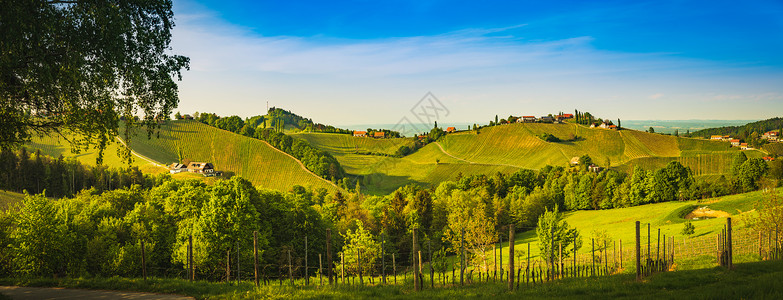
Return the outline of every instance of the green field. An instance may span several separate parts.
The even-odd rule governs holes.
[[[98,151],[94,149],[83,150],[78,153],[72,152],[70,146],[66,140],[61,137],[53,136],[36,136],[26,146],[31,149],[41,150],[42,153],[56,158],[61,155],[66,158],[74,158],[84,165],[95,165],[98,155]],[[123,161],[118,153],[121,147],[125,147],[117,139],[108,145],[104,151],[103,164],[109,167],[116,168],[124,168],[128,166],[126,161]],[[141,158],[134,156],[133,161],[131,165],[139,167],[144,173],[161,173],[167,170]]]
[[[661,167],[670,161],[676,160],[692,168],[697,175],[725,174],[732,154],[740,150],[729,147],[728,143],[696,139],[681,138],[632,130],[617,131],[591,128],[571,123],[566,124],[514,124],[484,128],[477,134],[473,131],[450,134],[441,143],[446,151],[453,155],[469,161],[488,164],[506,164],[531,169],[538,169],[548,165],[566,165],[571,158],[588,154],[597,165],[607,166],[607,162],[613,167],[629,169],[637,165],[648,169]],[[566,140],[573,136],[578,136],[578,140],[555,143],[545,142],[536,136],[549,133]],[[748,151],[750,157],[762,156],[759,151]]]
[[[679,242],[699,241],[707,239],[713,242],[715,235],[721,231],[726,223],[725,217],[696,220],[691,221],[695,228],[695,233],[689,237],[682,234],[683,223],[687,221],[679,215],[690,211],[697,207],[707,207],[713,210],[724,211],[732,216],[735,231],[749,230],[745,223],[745,219],[755,216],[754,206],[758,200],[765,196],[763,191],[748,193],[698,201],[674,202],[666,202],[619,209],[579,211],[565,213],[565,219],[569,225],[579,230],[585,243],[581,251],[583,254],[590,250],[590,240],[593,236],[593,231],[600,231],[605,230],[614,242],[623,241],[624,251],[628,251],[635,239],[635,221],[640,221],[643,229],[642,243],[647,244],[646,227],[649,223],[655,236],[660,228],[662,236],[673,237]],[[539,253],[537,237],[534,230],[516,235],[515,248],[527,250],[527,243],[531,244],[531,256],[536,259]],[[504,243],[504,254],[508,254],[508,243]],[[656,242],[654,237],[652,243]],[[783,190],[778,193],[783,194]]]
[[[292,137],[304,140],[313,145],[317,145],[321,149],[334,154],[354,154],[358,152],[367,153],[372,153],[388,155],[394,155],[401,146],[412,146],[413,140],[409,138],[398,138],[378,139],[366,137],[355,137],[351,135],[345,134],[315,133],[298,133],[296,134],[291,134]]]

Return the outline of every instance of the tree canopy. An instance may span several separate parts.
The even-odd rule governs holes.
[[[130,125],[136,125],[134,115],[140,114],[149,135],[154,131],[156,118],[166,118],[178,104],[178,88],[174,78],[181,80],[181,70],[189,68],[189,58],[170,53],[171,30],[174,26],[171,0],[83,1],[3,1],[0,13],[0,116],[0,148],[17,147],[35,135],[71,132],[84,137],[70,141],[73,148],[80,149],[96,144],[101,153],[107,143],[119,133],[119,119],[124,116]]]

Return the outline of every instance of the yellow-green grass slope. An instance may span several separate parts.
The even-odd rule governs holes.
[[[724,211],[732,216],[734,231],[751,230],[746,224],[758,215],[754,209],[758,200],[765,196],[764,192],[759,191],[742,194],[727,196],[699,201],[675,202],[667,202],[626,208],[569,212],[565,212],[565,220],[571,227],[579,230],[584,243],[580,253],[584,254],[590,251],[590,243],[594,231],[605,231],[612,240],[616,242],[622,239],[624,251],[632,249],[635,238],[635,222],[640,220],[643,233],[642,243],[646,245],[647,241],[647,224],[650,224],[653,237],[652,246],[654,254],[658,228],[665,237],[674,237],[676,241],[699,239],[710,237],[714,240],[714,236],[722,231],[726,222],[726,217],[695,220],[691,221],[695,228],[695,233],[690,236],[683,235],[682,230],[686,221],[682,216],[696,207],[707,207],[712,210]],[[535,230],[530,230],[516,235],[515,250],[527,251],[527,243],[530,243],[532,259],[537,259],[540,252]],[[508,243],[504,241],[504,258],[507,262]],[[611,244],[609,255],[611,262],[612,250]]]
[[[412,183],[418,184],[426,187],[435,186],[444,181],[453,180],[460,174],[466,175],[481,174],[493,174],[497,172],[510,173],[520,169],[516,167],[486,164],[472,164],[449,156],[444,153],[434,144],[427,145],[416,152],[402,158],[378,155],[358,154],[356,153],[381,153],[390,155],[395,153],[399,147],[405,145],[410,146],[414,141],[410,138],[378,139],[363,137],[355,137],[344,134],[314,133],[300,133],[291,136],[308,141],[312,145],[333,155],[340,163],[348,174],[360,179],[363,193],[376,194],[387,194],[402,186]]]
[[[187,159],[194,161],[209,162],[213,164],[216,170],[224,172],[228,175],[238,175],[250,180],[254,185],[264,188],[286,191],[295,185],[309,186],[315,188],[323,187],[331,190],[337,188],[332,183],[313,174],[303,167],[298,160],[274,148],[265,142],[219,129],[195,121],[182,120],[166,122],[160,130],[159,137],[153,136],[150,140],[143,136],[136,137],[130,141],[132,149],[142,155],[164,164],[168,164]],[[193,174],[176,174],[185,177]]]
[[[571,123],[561,124],[526,124],[522,123],[482,128],[478,134],[474,131],[461,132],[447,135],[440,143],[448,153],[468,161],[486,164],[501,164],[517,166],[521,168],[538,169],[548,165],[565,165],[574,157],[588,154],[596,164],[606,166],[607,162],[613,167],[628,170],[637,165],[649,170],[661,167],[670,161],[676,160],[693,169],[697,176],[706,175],[722,174],[727,172],[731,159],[731,155],[740,150],[730,147],[729,143],[676,137],[631,130],[618,131],[587,127]],[[548,133],[565,140],[575,136],[579,138],[575,141],[557,142],[545,142],[537,136]],[[755,157],[762,155],[757,151],[748,151],[748,156]]]
[[[31,142],[27,143],[25,146],[33,151],[38,150],[43,154],[56,158],[61,155],[65,158],[73,158],[85,165],[96,165],[98,154],[98,150],[93,148],[85,150],[80,150],[78,154],[73,152],[69,143],[65,138],[54,135],[49,136],[37,136],[33,137]],[[113,168],[124,168],[128,167],[127,161],[123,160],[120,156],[119,151],[124,146],[119,140],[115,140],[108,144],[103,154],[103,165]],[[146,173],[158,173],[165,172],[166,169],[152,162],[138,156],[134,155],[131,166],[135,166]],[[72,139],[69,134],[67,139]]]

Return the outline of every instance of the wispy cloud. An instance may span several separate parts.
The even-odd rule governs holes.
[[[693,118],[700,116],[686,112],[689,105],[696,108],[701,101],[762,101],[783,100],[783,88],[747,76],[737,67],[728,68],[709,61],[681,58],[673,53],[624,53],[596,48],[594,37],[584,36],[542,41],[520,38],[528,28],[527,24],[498,28],[476,28],[459,30],[438,35],[373,39],[340,39],[323,37],[263,36],[248,28],[225,22],[209,10],[175,5],[177,24],[174,31],[173,46],[176,52],[191,57],[191,71],[185,74],[185,82],[181,85],[182,107],[186,111],[207,110],[225,114],[254,114],[264,109],[261,99],[273,99],[281,105],[322,121],[338,124],[384,122],[395,122],[410,107],[398,104],[400,99],[416,100],[429,90],[453,106],[453,118],[472,123],[479,116],[493,116],[501,111],[519,113],[543,114],[576,108],[593,111],[599,115],[626,119]],[[368,115],[351,113],[347,108],[369,103],[386,112],[383,121]],[[684,108],[680,117],[667,110],[667,105],[637,109],[652,99],[665,104],[676,104]],[[757,91],[748,93],[748,82],[755,82]],[[775,74],[764,79],[772,83],[782,75]],[[696,110],[706,116],[714,116],[716,112]],[[216,102],[215,98],[231,99]]]

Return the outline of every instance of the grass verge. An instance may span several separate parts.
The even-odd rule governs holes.
[[[684,270],[655,274],[638,283],[631,273],[598,278],[574,278],[532,286],[521,283],[518,291],[508,292],[505,283],[480,283],[464,286],[439,287],[434,289],[427,288],[420,292],[414,292],[410,283],[400,285],[350,286],[321,287],[317,285],[295,287],[274,285],[255,288],[251,282],[234,283],[190,282],[185,280],[153,278],[147,281],[117,277],[107,278],[17,279],[6,278],[0,279],[1,285],[54,286],[70,288],[102,289],[180,294],[202,299],[364,299],[368,298],[405,299],[487,298],[516,299],[574,298],[585,299],[629,298],[642,299],[783,299],[783,287],[780,283],[783,276],[783,261],[770,261],[738,264],[730,271],[720,267],[692,270]]]

